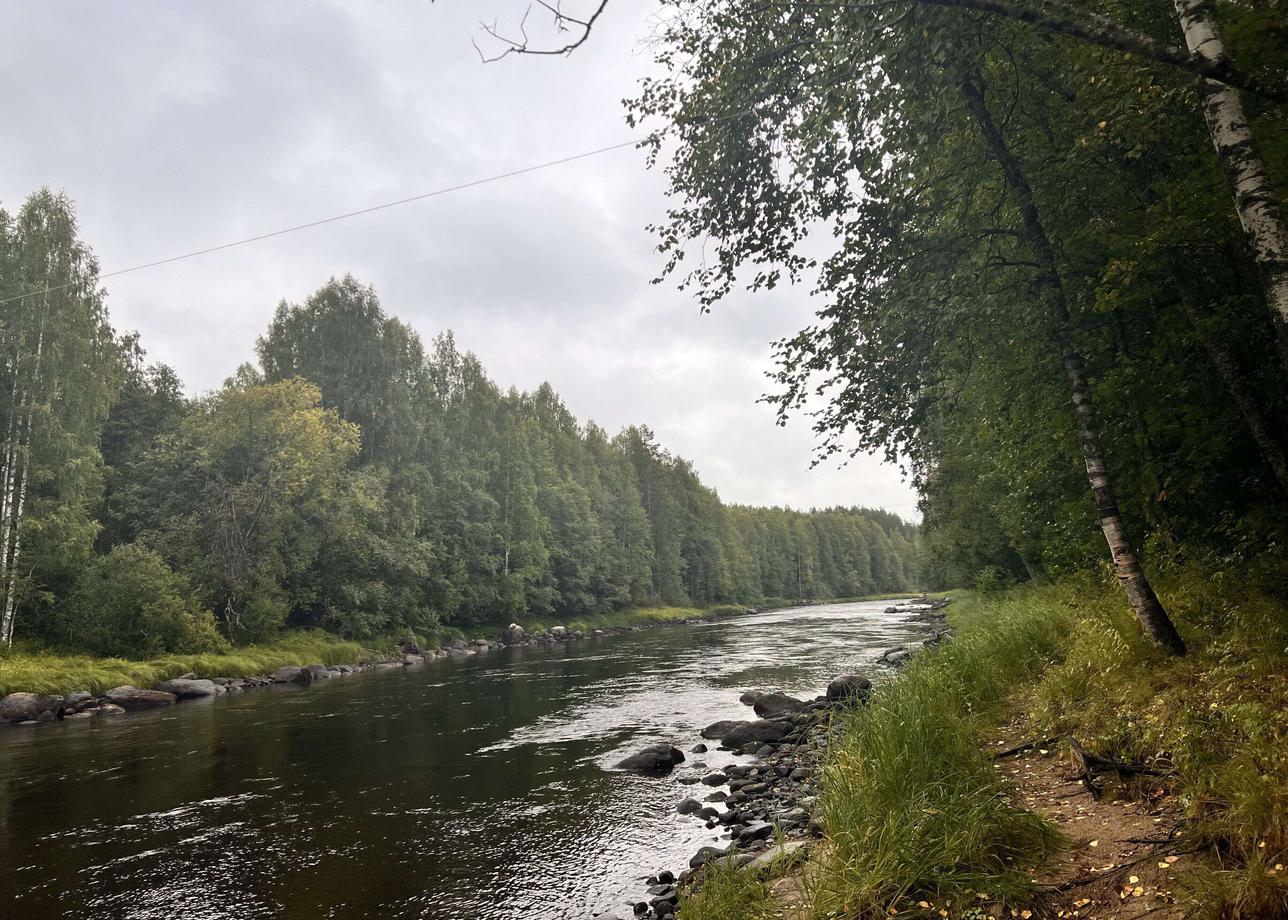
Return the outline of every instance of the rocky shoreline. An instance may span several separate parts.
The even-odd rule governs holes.
[[[708,829],[723,828],[727,846],[701,846],[682,871],[663,871],[646,879],[644,897],[630,906],[638,920],[669,920],[678,910],[680,888],[701,885],[705,870],[714,864],[752,872],[768,872],[776,863],[804,858],[812,842],[824,834],[815,812],[822,766],[827,753],[833,716],[849,707],[866,704],[872,690],[871,680],[856,674],[842,674],[830,681],[825,693],[813,700],[799,700],[781,693],[753,690],[743,693],[739,701],[752,707],[757,720],[718,722],[702,730],[702,738],[718,743],[722,749],[753,758],[747,763],[737,763],[709,773],[695,772],[680,778],[680,783],[711,788],[706,795],[686,797],[676,807],[677,812],[705,822]],[[925,623],[930,634],[920,647],[931,647],[951,637],[944,610],[949,600],[896,605],[886,611],[911,613],[910,620]],[[665,744],[650,747],[617,764],[619,769],[653,775],[668,773],[687,758],[679,749]],[[883,652],[876,664],[898,669],[915,651],[901,645]],[[709,748],[703,742],[689,749],[691,754],[705,754]]]
[[[63,695],[14,692],[0,699],[0,725],[29,726],[166,707],[183,701],[202,699],[278,685],[309,686],[315,682],[349,676],[356,673],[396,669],[442,658],[460,658],[513,646],[556,645],[589,639],[635,633],[661,627],[719,621],[762,612],[753,607],[735,611],[654,623],[581,630],[556,625],[545,632],[528,633],[521,625],[510,623],[499,638],[449,639],[439,649],[423,650],[411,642],[403,642],[396,656],[347,665],[282,666],[272,673],[248,676],[199,678],[192,672],[145,689],[124,685],[96,695],[84,689]]]

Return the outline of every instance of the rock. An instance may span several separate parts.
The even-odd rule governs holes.
[[[126,685],[108,691],[105,696],[109,702],[128,711],[142,710],[166,706],[174,704],[177,699],[175,694],[158,690],[145,690]]]
[[[723,785],[728,781],[728,777],[723,772],[714,772],[701,778],[701,782],[706,785],[711,786],[718,786]]]
[[[704,753],[708,752],[708,748],[704,743],[699,743],[690,749],[690,753]]]
[[[303,670],[309,673],[310,677],[315,680],[322,679],[327,679],[333,676],[327,666],[320,664],[310,664]]]
[[[403,666],[409,666],[424,664],[424,658],[417,654],[405,654],[403,657]]]
[[[98,706],[94,711],[98,715],[114,715],[124,713],[125,709],[118,705],[111,703],[106,703]]]
[[[702,730],[700,734],[704,738],[710,740],[719,740],[723,739],[731,732],[735,730],[753,724],[749,721],[729,720],[723,720],[711,724]]]
[[[804,702],[781,693],[762,694],[753,704],[753,710],[759,717],[769,719],[786,717],[800,713],[804,707]]]
[[[905,648],[900,647],[887,650],[878,661],[890,666],[897,667],[903,665],[911,657],[911,653]]]
[[[53,696],[24,692],[17,692],[0,699],[0,722],[13,723],[30,720],[36,720],[47,711],[55,714],[64,702],[62,696]]]
[[[703,805],[694,798],[686,798],[679,803],[676,809],[678,814],[685,815],[695,813],[701,811]]]
[[[655,744],[625,759],[616,765],[617,769],[649,775],[664,775],[672,771],[675,765],[684,762],[685,756],[680,750],[668,744]]]
[[[293,666],[284,666],[277,669],[273,675],[273,682],[278,683],[294,683],[303,685],[310,683],[312,679],[312,675],[308,670]]]
[[[69,706],[80,706],[93,700],[93,695],[87,691],[75,691],[67,695],[66,704]]]
[[[451,637],[443,644],[446,649],[451,650],[464,650],[467,646],[464,640],[458,637]]]
[[[747,690],[739,698],[739,702],[748,706],[753,706],[765,695],[764,691],[756,690]]]
[[[757,840],[765,840],[774,835],[774,825],[764,821],[758,821],[744,826],[733,831],[733,837],[742,844]]]
[[[723,802],[728,798],[728,794],[722,790],[716,790],[705,797],[704,801],[709,802]]]
[[[728,851],[726,849],[712,846],[702,846],[689,861],[690,868],[695,869],[700,868],[710,862],[726,855]]]
[[[759,721],[742,723],[723,736],[721,743],[723,747],[730,749],[738,749],[754,744],[757,750],[764,742],[774,742],[783,739],[791,730],[790,723],[778,720],[761,720]]]
[[[568,638],[569,633],[566,627],[562,626],[555,626],[550,629],[549,633],[552,638],[557,641],[562,641]]]
[[[512,623],[503,631],[503,642],[507,645],[515,645],[523,643],[526,638],[526,632],[523,627],[516,623]]]
[[[871,682],[867,679],[852,673],[836,676],[827,686],[826,695],[827,700],[835,702],[853,700],[866,701],[871,693]]]
[[[782,846],[769,849],[758,855],[746,865],[747,871],[757,873],[768,870],[777,859],[789,859],[807,845],[805,841],[786,841]]]
[[[175,695],[179,699],[190,699],[216,696],[219,692],[219,687],[212,680],[181,678],[164,681],[157,685],[157,690]]]

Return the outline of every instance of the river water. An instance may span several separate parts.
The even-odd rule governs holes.
[[[719,719],[755,717],[736,698],[747,688],[780,689],[803,697],[819,694],[832,675],[849,670],[876,675],[872,662],[886,648],[924,635],[924,627],[873,602],[805,607],[546,647],[523,647],[320,682],[307,689],[272,687],[151,712],[29,727],[0,727],[0,919],[89,918],[96,920],[251,920],[255,918],[416,918],[424,920],[558,920],[631,915],[629,904],[642,896],[642,878],[661,869],[680,869],[699,845],[718,842],[720,832],[674,812],[676,802],[695,791],[678,779],[736,759],[723,753],[694,754],[669,778],[645,778],[612,771],[611,764],[646,744],[666,740],[688,751],[704,726]]]

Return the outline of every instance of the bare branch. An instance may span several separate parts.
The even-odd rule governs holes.
[[[556,30],[561,33],[573,33],[574,37],[560,45],[552,47],[533,47],[526,29],[527,20],[532,10],[532,5],[528,6],[520,22],[519,29],[521,37],[517,39],[503,35],[497,29],[495,22],[490,25],[486,23],[480,23],[481,30],[501,47],[500,51],[491,55],[486,54],[477,42],[473,43],[483,62],[488,63],[497,61],[511,54],[554,56],[568,55],[588,41],[596,23],[609,4],[609,0],[600,0],[592,14],[584,20],[563,13],[561,0],[552,4],[546,0],[535,0],[535,4],[549,12],[553,19]]]

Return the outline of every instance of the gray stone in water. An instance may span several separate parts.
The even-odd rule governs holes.
[[[690,749],[690,753],[704,753],[708,752],[708,746],[702,743],[699,743]]]
[[[668,744],[663,743],[651,746],[623,760],[616,765],[617,769],[650,775],[663,775],[672,771],[675,765],[684,762],[685,756],[680,750]]]
[[[729,733],[753,723],[743,720],[723,720],[711,724],[701,731],[701,736],[709,740],[723,740]]]
[[[699,868],[714,860],[726,855],[727,849],[711,846],[705,846],[700,848],[690,860],[689,863],[690,868],[695,869]]]
[[[694,798],[686,798],[679,803],[676,809],[679,814],[683,815],[692,814],[701,811],[703,805]]]
[[[762,743],[779,741],[791,731],[792,726],[787,722],[779,720],[761,720],[754,722],[743,723],[727,732],[722,739],[722,746],[731,749],[739,749],[751,744],[758,748]]]
[[[706,785],[713,786],[723,785],[728,781],[728,777],[723,772],[715,772],[701,778],[701,782]]]
[[[174,704],[178,698],[174,694],[157,690],[145,690],[126,685],[109,690],[105,695],[109,702],[126,710],[139,710],[162,707]]]
[[[867,679],[852,673],[836,676],[828,685],[826,692],[827,700],[835,702],[854,699],[866,702],[871,692],[871,682]]]
[[[46,710],[55,713],[64,702],[62,696],[49,696],[26,692],[17,692],[0,699],[0,722],[17,722],[38,719]]]
[[[520,644],[526,640],[526,632],[523,627],[516,623],[510,623],[503,632],[503,642],[508,645],[515,645]]]
[[[179,699],[192,699],[216,696],[220,691],[219,686],[210,680],[198,679],[177,678],[159,683],[156,689],[168,693],[172,693]]]
[[[804,707],[804,702],[781,693],[762,694],[753,704],[753,711],[762,718],[780,718],[795,715],[801,712]]]
[[[310,672],[305,669],[289,665],[278,668],[273,675],[273,681],[276,683],[289,683],[306,684],[312,681],[312,676]]]

